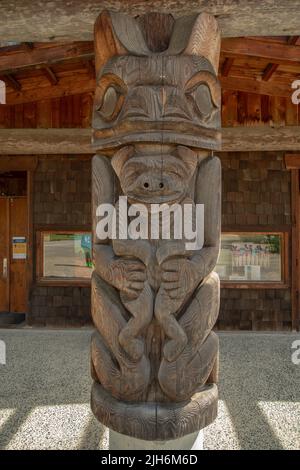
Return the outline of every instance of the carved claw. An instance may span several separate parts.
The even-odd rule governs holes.
[[[167,361],[169,362],[173,362],[178,359],[178,358],[183,351],[188,341],[187,335],[185,334],[183,330],[182,330],[176,339],[168,340],[163,349],[164,356]]]
[[[125,328],[120,332],[119,337],[119,342],[121,346],[122,346],[124,350],[129,356],[132,361],[137,362],[140,360],[144,353],[144,342],[141,340],[136,338],[132,338],[132,335],[130,331],[129,331]]]

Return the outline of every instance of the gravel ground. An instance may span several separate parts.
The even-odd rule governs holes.
[[[13,330],[0,330],[0,339],[6,342],[6,366],[0,364],[0,449],[108,449],[108,432],[91,414],[89,404],[91,381],[89,374],[89,345],[91,329],[68,330],[17,329]],[[291,360],[291,344],[296,339],[300,339],[300,335],[293,334],[233,333],[220,333],[221,350],[219,414],[217,420],[204,430],[204,448],[209,449],[300,449],[300,365],[294,365]]]

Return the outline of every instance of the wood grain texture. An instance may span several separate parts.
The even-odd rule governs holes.
[[[169,440],[195,431],[212,422],[216,415],[218,366],[218,337],[211,331],[219,313],[219,277],[213,272],[220,248],[221,170],[219,158],[210,156],[209,149],[218,149],[220,144],[220,123],[221,95],[216,71],[219,58],[220,37],[215,19],[207,13],[174,22],[169,43],[160,47],[151,38],[156,32],[148,30],[147,43],[141,39],[141,30],[138,22],[127,16],[103,12],[95,24],[97,81],[93,117],[93,146],[108,156],[96,154],[93,159],[93,181],[92,185],[94,242],[93,253],[95,269],[92,282],[92,313],[96,331],[92,340],[91,368],[94,381],[92,392],[92,410],[99,420],[119,432],[142,439]],[[202,244],[197,233],[194,246],[177,219],[189,206],[190,214],[183,220],[192,227],[197,224],[198,204],[204,205],[205,226]],[[109,202],[115,211],[105,218],[108,224],[107,237],[103,238],[100,229],[103,219],[99,210]],[[137,238],[131,230],[137,208],[139,212],[139,227],[143,226],[146,233]],[[169,216],[169,228],[165,226],[164,216]],[[114,219],[119,225],[116,231],[111,225]],[[157,209],[153,226],[153,203]],[[155,53],[149,46],[165,50]],[[145,16],[140,24],[149,25]],[[126,214],[122,209],[125,198]]]
[[[120,433],[127,434],[140,439],[149,440],[166,440],[175,439],[194,432],[205,427],[215,420],[217,415],[218,397],[217,385],[212,384],[207,386],[202,390],[195,394],[191,399],[181,403],[176,404],[162,403],[150,403],[146,405],[138,403],[125,403],[114,399],[99,383],[94,382],[92,390],[92,399],[91,404],[93,413],[102,423]]]
[[[59,0],[48,0],[41,3],[24,0],[19,4],[16,10],[15,0],[2,0],[1,7],[0,30],[5,41],[30,41],[91,40],[93,35],[93,25],[101,10],[108,9],[125,13],[135,16],[151,12],[170,13],[177,17],[187,15],[196,14],[202,11],[215,15],[218,19],[223,36],[231,37],[250,36],[299,35],[300,13],[300,7],[299,0],[291,0],[287,2],[276,0],[269,0],[265,3],[258,0],[222,0],[214,3],[209,0],[170,0],[163,2],[159,0],[100,0],[87,0],[83,3],[76,0],[72,0],[67,3]]]
[[[93,155],[93,147],[91,143],[91,129],[64,128],[66,129],[42,129],[0,129],[0,155],[59,155],[76,154],[80,155],[84,154]],[[224,127],[222,130],[222,152],[265,151],[300,151],[300,128],[296,125],[292,126],[281,126],[271,127],[267,126],[235,127]],[[227,122],[232,123],[236,118],[236,112],[234,111],[233,118],[226,117]]]

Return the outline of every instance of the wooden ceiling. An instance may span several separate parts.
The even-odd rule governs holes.
[[[0,48],[0,79],[7,84],[7,103],[11,105],[88,92],[93,92],[95,85],[94,58],[93,43],[86,41],[70,43],[26,43],[16,44]],[[300,78],[300,36],[282,36],[275,37],[226,38],[222,40],[220,67],[220,78],[223,90],[229,90],[273,96],[286,97],[291,96],[292,92],[291,84],[295,80]]]

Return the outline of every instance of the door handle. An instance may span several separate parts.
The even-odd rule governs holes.
[[[7,278],[7,258],[4,258],[3,261],[3,277],[6,278]]]

